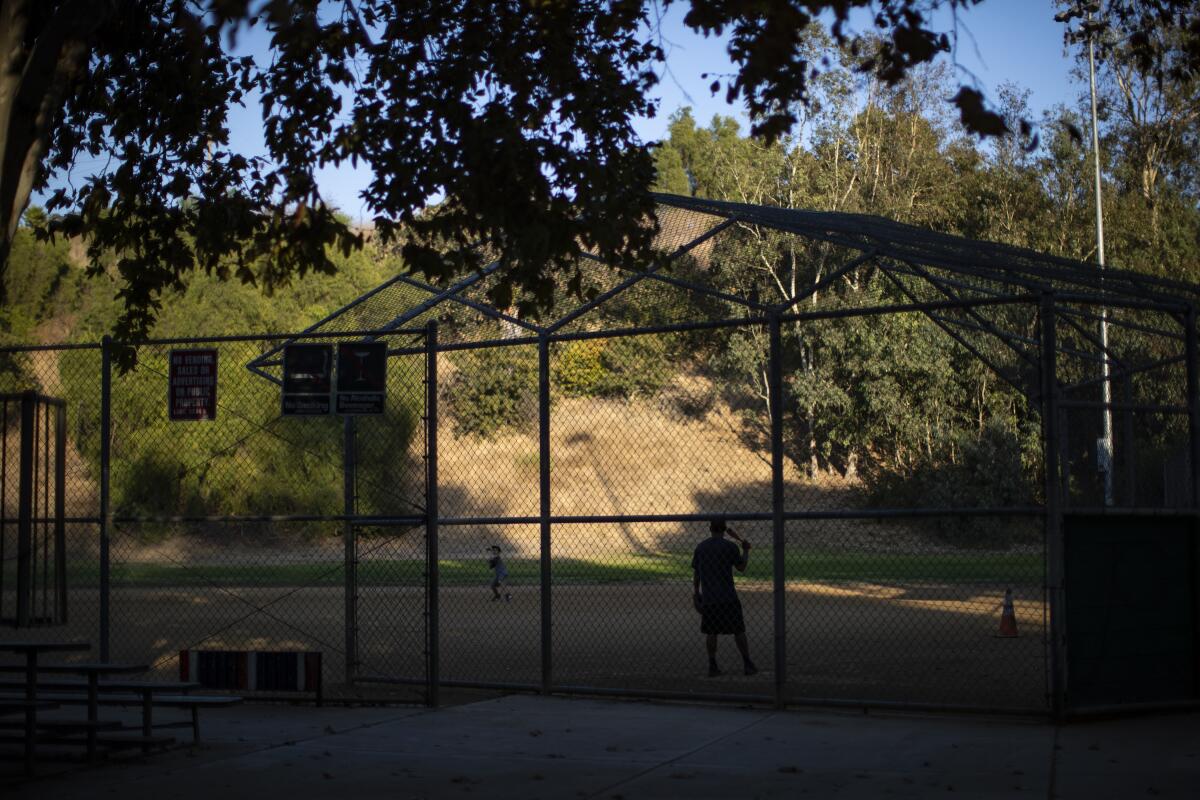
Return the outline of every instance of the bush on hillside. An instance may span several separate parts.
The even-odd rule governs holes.
[[[454,418],[457,433],[488,438],[506,430],[526,430],[535,425],[537,418],[537,390],[538,366],[536,349],[516,346],[462,352],[450,356],[455,370],[442,390],[446,406]]]
[[[592,339],[569,342],[561,351],[552,367],[552,378],[556,387],[568,396],[585,396],[619,398],[647,397],[656,394],[670,379],[674,368],[669,359],[669,341],[663,336],[636,336],[607,339]]]
[[[602,363],[603,341],[596,339],[570,341],[562,347],[552,368],[552,378],[556,387],[568,396],[587,396],[596,394],[605,377],[605,370]]]
[[[166,378],[169,347],[140,347],[135,367],[124,373],[114,370],[111,392],[112,416],[112,509],[118,516],[260,516],[297,514],[330,515],[343,513],[343,420],[338,416],[282,418],[278,387],[244,368],[255,349],[231,342],[218,348],[217,417],[208,421],[169,421]],[[422,490],[409,451],[420,421],[419,391],[412,389],[413,373],[389,363],[385,414],[359,419],[357,496],[360,513],[382,515],[400,513]],[[100,434],[100,377],[95,351],[66,351],[59,357],[62,385],[68,398],[69,434],[97,481],[99,476]]]
[[[111,505],[114,515],[138,517],[185,516],[333,515],[343,513],[343,424],[340,417],[281,418],[279,386],[247,370],[245,364],[275,343],[266,340],[216,344],[147,345],[136,348],[136,358],[116,358],[111,381],[112,433]],[[164,299],[155,336],[192,337],[301,330],[393,273],[397,263],[362,252],[336,257],[340,271],[334,275],[313,275],[269,299],[256,288],[198,273],[185,291],[169,293]],[[421,496],[419,458],[411,451],[421,414],[421,368],[401,368],[402,357],[389,360],[386,414],[359,420],[357,497],[360,513],[385,515],[411,509],[411,499]],[[69,435],[95,483],[99,481],[101,361],[97,350],[69,350],[42,359],[35,367],[57,363],[57,390],[67,400]],[[121,306],[104,276],[64,286],[54,282],[58,263],[46,257],[28,284],[50,300],[30,308],[69,312],[69,336],[78,341],[95,341],[110,330]],[[174,347],[218,347],[217,419],[200,422],[170,421],[167,417],[168,352]],[[295,528],[314,535],[330,527]],[[47,381],[34,381],[23,388],[47,388]],[[138,525],[137,535],[148,535],[152,526]],[[165,525],[156,535],[168,535],[174,529]]]
[[[956,438],[956,457],[952,460],[924,459],[908,470],[874,468],[864,474],[869,506],[877,508],[991,508],[1028,507],[1038,503],[1037,431],[1019,429],[991,420],[978,432],[960,432]],[[929,518],[915,523],[935,538],[957,546],[973,548],[1005,548],[1037,534],[1036,528],[1018,524],[1016,518],[1000,516],[963,517],[946,516]]]

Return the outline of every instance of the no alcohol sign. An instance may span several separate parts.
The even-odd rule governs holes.
[[[339,344],[337,350],[337,380],[336,413],[344,415],[384,414],[386,383],[387,347],[386,342],[353,342]]]

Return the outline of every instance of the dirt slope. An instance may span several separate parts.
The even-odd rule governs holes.
[[[552,514],[579,516],[674,514],[769,513],[772,506],[769,455],[744,440],[745,423],[727,406],[714,401],[705,412],[688,417],[661,400],[627,402],[589,398],[556,398],[551,415],[551,463]],[[447,517],[537,516],[538,512],[538,447],[535,433],[509,434],[490,440],[455,436],[450,419],[439,426],[441,515]],[[648,554],[681,547],[705,533],[703,523],[581,523],[555,525],[554,554],[591,558],[623,554]],[[854,506],[854,487],[836,475],[810,481],[790,462],[785,465],[785,500],[790,509],[813,510]],[[443,553],[474,554],[490,536],[523,556],[537,553],[539,533],[536,524],[515,526],[443,527]],[[895,541],[908,535],[873,523],[835,521],[789,525],[789,529],[814,545],[818,539]],[[761,544],[769,542],[769,522],[740,525]],[[687,388],[693,394],[708,390],[693,376]]]

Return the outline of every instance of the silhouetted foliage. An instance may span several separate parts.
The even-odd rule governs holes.
[[[650,262],[647,189],[655,179],[652,147],[635,136],[632,120],[656,112],[651,93],[663,55],[653,17],[642,0],[535,2],[520,0],[301,0],[0,0],[0,49],[6,61],[0,81],[0,276],[31,192],[74,169],[77,175],[52,195],[50,230],[85,235],[95,272],[115,266],[122,309],[115,331],[121,338],[146,335],[168,289],[179,287],[195,269],[274,290],[299,276],[335,268],[329,252],[347,253],[363,241],[322,199],[315,175],[323,165],[366,164],[376,175],[361,197],[383,239],[401,241],[409,268],[438,279],[479,265],[474,243],[486,241],[512,268],[491,290],[493,302],[530,313],[550,305],[556,286],[570,287],[577,243],[616,263]],[[937,30],[936,10],[974,7],[982,0],[675,0],[686,7],[685,23],[698,32],[726,36],[735,74],[715,77],[713,88],[748,106],[754,133],[769,145],[805,122],[831,78],[850,69],[894,87],[951,47],[954,31]],[[1122,45],[1141,72],[1164,82],[1190,80],[1200,59],[1200,14],[1184,0],[1107,0],[1099,16],[1126,33]],[[1010,127],[973,86],[948,91],[968,132],[996,136]],[[262,103],[265,155],[243,153],[232,144],[228,109],[235,104]],[[834,41],[851,57],[838,61],[810,45],[826,18]],[[237,38],[264,36],[266,56],[261,63],[235,49]],[[870,8],[874,15],[870,31],[850,30],[851,12]],[[679,171],[661,159],[672,189],[680,190]]]

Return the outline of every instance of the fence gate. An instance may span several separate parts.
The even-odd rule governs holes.
[[[24,627],[66,624],[67,620],[67,598],[64,518],[66,402],[30,391],[22,394],[0,395],[0,437],[2,444],[0,451],[0,625]]]
[[[345,546],[346,550],[347,652],[353,654],[347,666],[347,682],[365,693],[378,692],[385,686],[422,691],[427,702],[436,702],[436,619],[436,575],[428,566],[436,562],[436,454],[437,450],[436,333],[432,325],[426,332],[424,346],[389,350],[389,383],[397,372],[404,377],[396,384],[412,394],[406,401],[420,409],[420,430],[413,433],[409,452],[395,452],[395,443],[381,435],[378,417],[346,417],[344,430],[347,465]],[[371,464],[404,462],[399,469],[387,470],[383,476]]]

